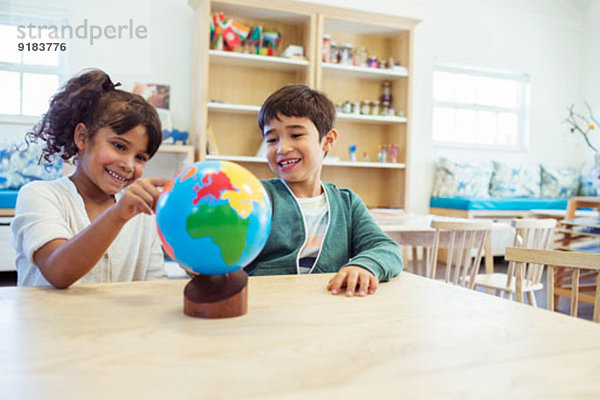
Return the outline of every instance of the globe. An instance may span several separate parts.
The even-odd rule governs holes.
[[[260,253],[266,242],[270,232],[272,211],[269,197],[259,180],[248,170],[232,162],[211,160],[195,163],[179,171],[165,186],[157,202],[156,213],[158,232],[166,253],[191,274],[213,275],[229,273],[242,268],[249,263]]]

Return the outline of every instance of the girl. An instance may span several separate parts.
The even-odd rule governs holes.
[[[52,181],[34,181],[22,187],[19,192],[14,218],[11,224],[12,242],[17,254],[18,285],[51,285],[57,288],[66,288],[75,283],[91,283],[165,278],[163,254],[152,214],[160,189],[168,180],[159,178],[141,178],[146,162],[156,153],[162,138],[160,122],[155,109],[140,96],[116,89],[109,76],[101,70],[90,70],[71,79],[51,100],[49,110],[33,131],[26,134],[26,141],[46,141],[43,157],[49,163],[56,154],[66,161],[76,160],[76,170],[71,176]]]

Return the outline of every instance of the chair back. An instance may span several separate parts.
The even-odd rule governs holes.
[[[556,223],[556,219],[516,219],[510,222],[515,231],[513,243],[513,247],[517,247],[539,249],[548,249],[553,240],[554,230]],[[541,282],[544,265],[532,263],[526,263],[524,274],[525,283],[530,286],[537,285]],[[510,288],[516,273],[515,262],[509,262],[507,274],[507,280],[506,287]]]
[[[475,278],[480,268],[485,245],[491,233],[492,221],[434,221],[432,225],[435,230],[434,239],[429,263],[429,278],[436,279],[438,256],[438,249],[447,249],[446,266],[444,277],[444,282],[467,287],[473,290],[475,282]]]
[[[548,310],[554,310],[554,273],[555,267],[565,267],[572,268],[572,275],[573,289],[571,293],[571,315],[576,317],[579,299],[579,277],[581,269],[594,270],[596,277],[596,288],[600,283],[600,254],[568,251],[564,251],[541,249],[532,249],[509,247],[506,251],[505,259],[516,263],[518,268],[522,267],[525,263],[532,263],[548,266],[547,279],[547,298]],[[594,302],[593,322],[600,322],[600,290],[596,290]],[[522,274],[516,274],[516,280],[517,291],[521,289],[521,297],[522,295]]]

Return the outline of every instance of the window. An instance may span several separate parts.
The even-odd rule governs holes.
[[[58,89],[64,63],[64,52],[58,51],[19,51],[17,47],[19,43],[31,43],[56,42],[56,39],[49,39],[47,30],[34,30],[32,35],[22,27],[31,24],[48,25],[57,24],[56,20],[51,21],[35,19],[13,15],[0,14],[0,86],[3,92],[0,98],[0,119],[5,120],[16,120],[40,115],[47,109],[50,98]],[[17,30],[20,25],[22,30]],[[19,36],[25,36],[20,40]]]
[[[479,147],[510,150],[525,149],[529,90],[529,76],[525,74],[508,73],[480,70],[472,68],[443,65],[436,65],[434,72],[433,91],[433,142],[468,147]]]

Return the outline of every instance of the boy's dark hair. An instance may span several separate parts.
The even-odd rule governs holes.
[[[25,136],[27,141],[36,142],[39,138],[47,143],[41,157],[48,162],[52,162],[53,157],[56,153],[65,161],[69,160],[78,154],[78,149],[74,141],[74,129],[78,123],[84,123],[92,137],[101,127],[109,127],[118,134],[122,134],[140,125],[145,127],[148,137],[147,152],[151,158],[156,152],[162,141],[161,123],[155,108],[140,96],[132,93],[116,89],[120,84],[114,84],[106,73],[97,69],[92,69],[72,78],[52,97],[48,111],[44,114],[41,121],[29,132]]]
[[[320,141],[333,127],[336,114],[335,108],[333,104],[326,95],[303,84],[293,84],[284,86],[273,93],[265,100],[259,112],[258,123],[260,130],[264,133],[264,126],[270,122],[274,118],[278,119],[278,114],[290,117],[305,117],[311,120],[318,130]]]

